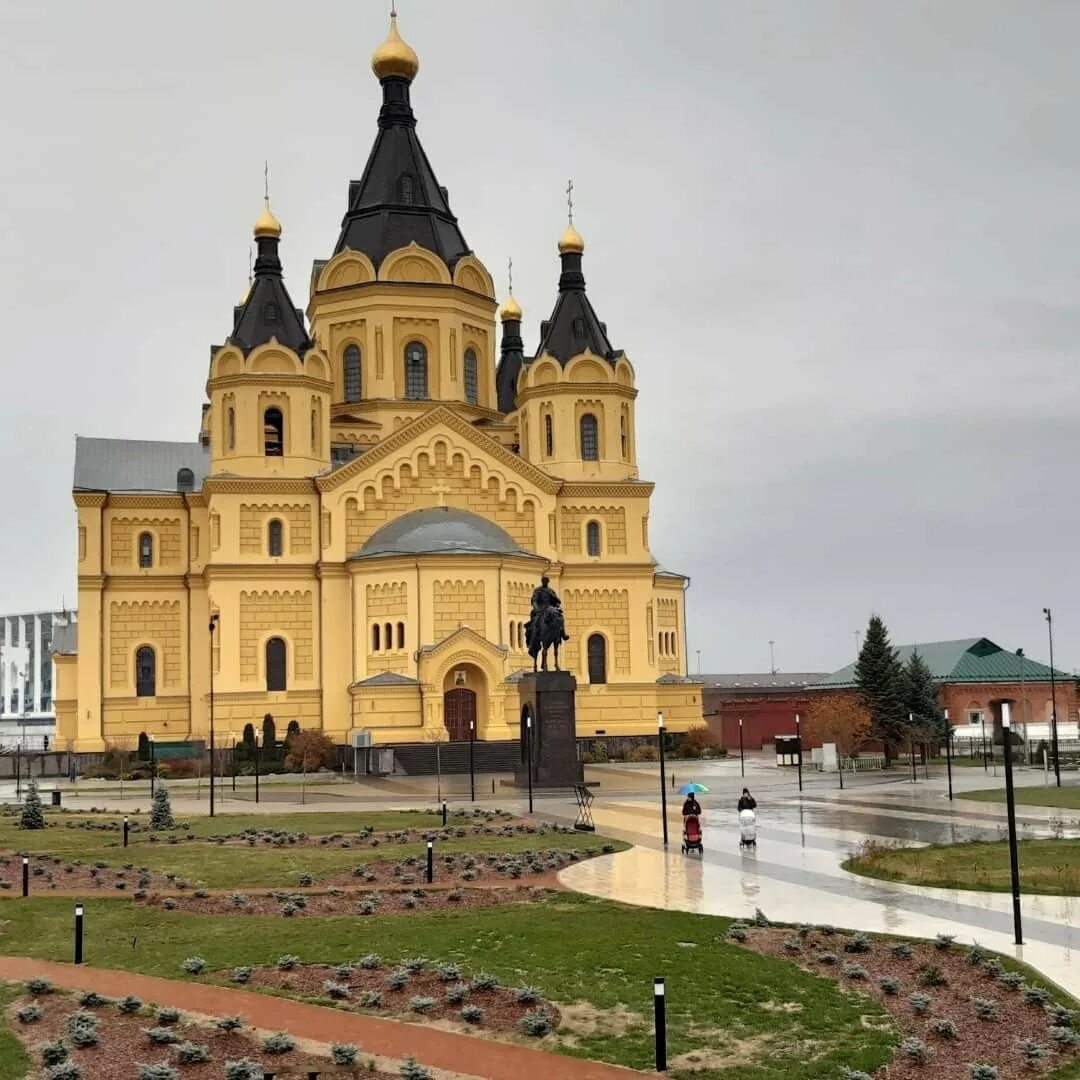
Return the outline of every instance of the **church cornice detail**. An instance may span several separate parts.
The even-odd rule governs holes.
[[[113,493],[108,496],[108,505],[110,509],[167,509],[181,511],[185,509],[184,495],[182,493],[163,495],[142,495]]]
[[[514,473],[528,480],[543,493],[554,495],[560,491],[561,482],[506,449],[496,441],[485,435],[444,405],[440,404],[429,412],[400,428],[369,451],[327,476],[317,478],[315,482],[321,492],[330,492],[367,472],[371,466],[398,452],[420,435],[442,424],[492,457]]]
[[[316,568],[314,563],[300,564],[271,564],[253,563],[208,564],[204,570],[203,575],[208,582],[218,579],[237,579],[249,581],[255,586],[262,580],[268,578],[300,581],[311,585],[316,575]]]
[[[106,493],[100,492],[73,492],[73,499],[77,507],[96,508],[102,507],[106,504],[108,497]]]
[[[207,495],[220,494],[302,494],[313,495],[317,494],[316,482],[315,478],[276,478],[208,477],[203,483],[203,490]]]
[[[652,495],[655,485],[651,482],[643,482],[631,484],[616,481],[611,483],[597,482],[565,482],[558,493],[560,497],[601,498],[648,498]]]
[[[207,381],[208,391],[250,386],[254,383],[265,384],[269,387],[297,387],[324,393],[333,389],[332,382],[315,378],[305,374],[293,374],[278,372],[257,372],[245,371],[241,373],[219,376]]]
[[[174,574],[157,573],[153,576],[129,575],[107,575],[106,584],[110,590],[132,590],[142,592],[174,592],[181,596],[185,587],[186,574],[181,570]]]

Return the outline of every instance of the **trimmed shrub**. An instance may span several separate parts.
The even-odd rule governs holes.
[[[401,960],[401,965],[412,974],[416,974],[421,972],[428,966],[429,962],[427,958],[419,957]]]
[[[899,992],[901,988],[901,984],[900,980],[893,977],[884,977],[879,980],[879,986],[883,993],[889,996],[896,996]]]
[[[84,1047],[97,1046],[99,1039],[99,1019],[95,1014],[81,1010],[71,1014],[67,1019],[67,1030],[69,1038],[74,1045],[80,1048]]]
[[[1051,1024],[1057,1026],[1072,1027],[1077,1014],[1074,1011],[1055,1003],[1048,1003],[1045,1008]]]
[[[529,1010],[519,1021],[520,1027],[526,1035],[537,1038],[547,1035],[552,1030],[552,1018],[546,1010],[541,1009],[537,1010]]]
[[[948,981],[945,975],[937,965],[925,965],[920,969],[919,980],[921,985],[929,987],[939,987],[947,985]]]
[[[177,1060],[182,1065],[206,1063],[210,1060],[209,1046],[197,1044],[187,1040],[177,1046]]]
[[[160,1045],[170,1045],[180,1042],[180,1036],[172,1027],[157,1026],[145,1030],[144,1032],[149,1040],[153,1043]]]
[[[495,976],[488,973],[481,972],[474,976],[470,983],[470,989],[474,991],[491,991],[499,988],[499,980]]]
[[[82,1080],[82,1071],[79,1066],[70,1061],[66,1061],[50,1068],[46,1074],[47,1080]]]
[[[931,1021],[929,1027],[929,1031],[934,1035],[940,1038],[949,1040],[957,1038],[958,1030],[956,1025],[951,1019],[945,1018],[941,1018]]]
[[[335,976],[340,979],[348,979],[353,975],[354,971],[352,964],[343,964],[337,966],[335,969]]]
[[[332,999],[339,1000],[347,998],[349,994],[349,986],[332,980],[326,980],[323,984],[323,993]]]
[[[24,829],[37,830],[44,829],[46,825],[42,803],[35,779],[32,776],[29,780],[20,815],[20,827]]]
[[[837,954],[830,952],[822,952],[817,955],[818,962],[824,965],[834,965],[838,962],[838,958]]]
[[[27,991],[34,996],[43,996],[53,993],[55,988],[49,979],[40,977],[35,977],[27,980],[24,984]]]
[[[1012,971],[1005,971],[996,977],[996,983],[1009,989],[1018,990],[1025,985],[1025,981],[1024,977],[1021,973]]]
[[[137,1014],[141,1009],[143,1004],[142,1000],[133,995],[128,995],[117,1002],[117,1008],[122,1014],[129,1015]]]
[[[409,1007],[410,1011],[422,1014],[426,1013],[438,1003],[435,998],[427,996],[413,996],[409,1002]]]
[[[42,1064],[48,1067],[60,1064],[68,1059],[68,1049],[62,1040],[54,1040],[43,1044],[40,1048],[40,1052]]]
[[[400,1071],[401,1080],[431,1080],[431,1075],[430,1071],[418,1063],[415,1059],[410,1057],[405,1060],[402,1065]]]
[[[445,992],[446,1001],[451,1004],[459,1004],[463,1002],[467,999],[469,992],[468,987],[463,983],[458,983],[448,986]]]
[[[969,1066],[971,1080],[997,1080],[998,1076],[998,1071],[996,1067],[990,1064],[984,1063],[972,1063]]]
[[[386,979],[387,986],[393,990],[401,990],[406,986],[409,980],[410,976],[408,971],[402,968],[398,968],[390,972]]]
[[[515,992],[516,1002],[524,1004],[533,1004],[540,1000],[542,996],[541,990],[536,987],[527,985],[518,988]]]
[[[873,1080],[871,1075],[861,1070],[853,1069],[846,1066],[841,1066],[840,1076],[842,1080]]]
[[[908,1059],[918,1064],[924,1064],[934,1055],[934,1049],[917,1037],[907,1037],[902,1040],[899,1046],[899,1052]]]
[[[1014,1046],[1027,1065],[1036,1065],[1053,1054],[1052,1048],[1044,1044],[1031,1039],[1019,1039]]]
[[[979,1019],[987,1021],[995,1021],[998,1017],[998,1005],[996,1000],[977,996],[971,998],[971,1003],[974,1013]]]
[[[745,925],[737,924],[733,924],[728,930],[728,937],[738,942],[743,942],[747,941],[749,936],[748,929]]]
[[[985,963],[988,958],[987,952],[976,942],[968,951],[966,955],[968,963],[974,966],[980,966]]]
[[[868,977],[868,972],[863,966],[856,964],[845,964],[842,968],[842,973],[845,978],[857,981],[865,981]]]
[[[237,1031],[243,1028],[245,1023],[244,1019],[239,1016],[227,1016],[218,1018],[215,1022],[215,1025],[218,1029],[227,1033]],[[263,1080],[260,1074],[259,1080]]]
[[[485,1013],[482,1007],[472,1004],[467,1004],[462,1009],[460,1014],[462,1019],[467,1023],[478,1024],[484,1021]]]
[[[940,951],[949,951],[953,946],[956,939],[956,935],[944,934],[938,934],[935,939],[934,948]]]
[[[80,1006],[86,1008],[94,1008],[101,1007],[109,1003],[109,999],[95,991],[91,990],[80,994],[77,999]]]
[[[250,1059],[245,1058],[232,1061],[227,1061],[224,1068],[224,1080],[263,1080],[264,1072],[263,1066],[259,1063]]]
[[[190,974],[197,975],[203,972],[207,966],[207,962],[204,958],[196,956],[188,958],[183,962],[182,967],[184,971]]]
[[[156,1022],[160,1025],[165,1025],[177,1023],[181,1020],[180,1010],[174,1007],[168,1006],[156,1008],[155,1017]]]
[[[179,1072],[166,1062],[151,1064],[138,1064],[138,1080],[179,1080]]]
[[[367,955],[360,960],[359,965],[362,969],[369,970],[377,970],[381,965],[381,957],[377,954],[372,953]]]
[[[1051,1040],[1064,1047],[1071,1048],[1077,1047],[1080,1043],[1080,1033],[1068,1026],[1050,1025],[1048,1029],[1048,1035]]]
[[[150,826],[151,830],[169,830],[175,828],[175,821],[172,814],[170,798],[165,784],[159,781],[156,786],[151,809]]]
[[[334,1064],[340,1066],[351,1066],[355,1064],[359,1049],[356,1045],[350,1044],[332,1044],[331,1049],[331,1059]]]
[[[308,887],[314,885],[314,878],[312,874],[307,872],[299,874],[298,885],[302,887]]]
[[[1033,985],[1023,987],[1020,992],[1021,998],[1025,1004],[1032,1005],[1044,1006],[1049,1003],[1051,996],[1049,992],[1046,988],[1039,986]]]
[[[40,1005],[32,1004],[19,1008],[15,1015],[21,1023],[31,1023],[39,1021],[45,1012]]]
[[[932,1003],[931,996],[920,992],[916,992],[909,995],[908,1002],[915,1013],[922,1016],[928,1012]]]
[[[277,969],[283,971],[288,971],[294,969],[296,965],[300,961],[300,957],[290,954],[285,954],[278,958],[276,965]]]
[[[905,959],[910,958],[913,954],[913,949],[907,942],[900,942],[891,946],[890,950],[893,956],[900,959]]]
[[[844,941],[843,947],[843,951],[848,953],[859,954],[868,953],[872,951],[872,944],[870,938],[865,934],[859,933]]]
[[[788,938],[783,941],[783,947],[787,952],[796,953],[802,953],[802,942],[797,938]]]
[[[360,1006],[367,1008],[381,1008],[383,1003],[382,994],[380,990],[367,990],[362,993],[360,997]]]
[[[263,1048],[266,1053],[274,1055],[287,1053],[295,1049],[296,1044],[292,1037],[286,1032],[279,1032],[267,1036],[263,1041]]]
[[[249,982],[253,974],[253,969],[249,966],[241,966],[233,969],[231,977],[231,981],[240,984],[245,984]]]
[[[438,976],[441,981],[450,983],[459,981],[461,977],[461,970],[460,965],[449,963],[451,964],[440,964],[436,969]]]

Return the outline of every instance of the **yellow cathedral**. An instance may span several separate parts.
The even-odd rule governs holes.
[[[292,719],[347,745],[360,738],[375,745],[466,738],[472,720],[478,740],[518,738],[520,675],[533,667],[524,644],[532,591],[545,573],[562,599],[568,632],[560,663],[577,677],[578,736],[654,734],[659,710],[675,732],[702,722],[701,686],[685,674],[685,577],[662,569],[651,555],[648,530],[651,484],[639,478],[636,456],[634,367],[623,351],[614,348],[585,291],[582,238],[571,223],[559,241],[558,294],[533,356],[523,352],[521,308],[511,295],[499,310],[490,273],[470,249],[418,138],[410,94],[420,64],[392,19],[388,36],[371,64],[383,91],[375,141],[361,179],[349,184],[348,204],[332,257],[314,264],[306,313],[293,305],[278,252],[282,228],[267,202],[256,223],[253,280],[224,344],[212,347],[199,439],[190,443],[78,438],[73,478],[78,524],[78,621],[55,644],[58,745],[81,752],[134,743],[141,733],[172,741],[207,739],[212,688],[217,738],[273,715],[279,731]]]

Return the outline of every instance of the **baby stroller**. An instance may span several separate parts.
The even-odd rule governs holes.
[[[739,812],[740,843],[740,847],[756,847],[756,815],[754,810],[746,809]]]
[[[702,830],[699,817],[694,814],[688,814],[684,819],[682,854],[687,855],[694,851],[703,856]]]

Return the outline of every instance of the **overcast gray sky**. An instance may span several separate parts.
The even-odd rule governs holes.
[[[1077,462],[1080,389],[1080,150],[1075,119],[1080,92],[1080,5],[1071,2],[755,0],[630,4],[616,0],[400,0],[400,27],[423,64],[412,94],[421,137],[470,244],[501,282],[511,253],[529,348],[554,301],[567,176],[573,175],[590,297],[637,369],[641,475],[657,482],[650,524],[655,555],[689,576],[690,668],[716,671],[767,670],[771,637],[781,670],[831,670],[846,663],[872,609],[884,615],[896,642],[982,635],[1046,659],[1042,606],[1054,606],[1058,666],[1080,667]],[[75,532],[70,487],[74,434],[171,439],[195,437],[211,342],[222,341],[246,282],[248,244],[268,156],[290,291],[304,305],[311,262],[332,252],[350,178],[360,176],[374,133],[380,93],[368,63],[388,24],[383,0],[234,0],[163,6],[130,0],[0,1],[0,308],[7,331],[0,402],[0,612],[49,607],[75,595]]]

